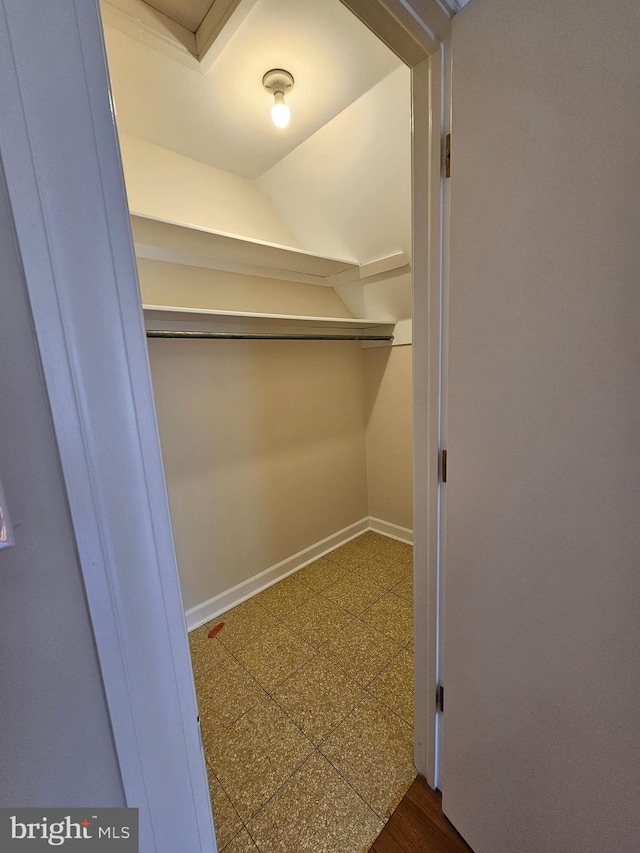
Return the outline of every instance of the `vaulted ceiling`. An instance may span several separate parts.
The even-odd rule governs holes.
[[[228,0],[145,0],[146,3],[190,31],[195,33],[207,14],[215,3],[222,5]],[[464,6],[470,0],[443,0],[443,4],[454,13]]]
[[[125,28],[105,17],[105,28],[109,63],[119,128],[126,133],[219,168],[253,179],[266,171],[400,65],[400,61],[337,0],[243,0],[248,10],[211,66],[181,62]],[[280,67],[289,70],[295,78],[295,86],[287,98],[292,115],[288,129],[277,129],[270,121],[271,96],[261,86],[262,75],[269,69]],[[144,7],[153,6],[188,29],[197,28],[199,19],[209,11],[210,0],[153,0]],[[102,0],[104,6],[115,0]]]
[[[147,4],[151,6],[173,20],[192,32],[196,32],[215,0],[147,0]]]

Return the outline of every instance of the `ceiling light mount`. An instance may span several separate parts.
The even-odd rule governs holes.
[[[274,96],[274,103],[271,110],[271,114],[272,120],[277,127],[284,128],[289,124],[290,116],[290,111],[284,100],[284,95],[292,89],[294,84],[294,78],[289,72],[283,69],[272,69],[264,74],[262,81],[263,87]]]
[[[294,84],[294,78],[289,72],[283,69],[272,69],[264,74],[262,81],[263,86],[274,95],[279,92],[284,94],[292,88]]]

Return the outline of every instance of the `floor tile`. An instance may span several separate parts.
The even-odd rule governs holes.
[[[304,583],[316,592],[320,592],[344,577],[345,568],[327,559],[321,558],[300,570],[299,574]]]
[[[245,829],[234,838],[224,849],[224,853],[259,853],[258,849],[255,845],[246,829]]]
[[[383,823],[324,758],[316,753],[301,767],[282,789],[249,824],[249,830],[256,841],[261,853],[281,853],[286,850],[295,853],[360,853],[367,850],[382,829]]]
[[[368,696],[325,741],[319,749],[381,818],[388,818],[417,774],[413,764],[413,731],[409,726],[374,698]]]
[[[379,550],[389,538],[377,532],[369,530],[359,536],[357,540],[360,544],[365,544],[375,550]]]
[[[273,693],[273,697],[288,715],[314,743],[319,744],[341,722],[364,696],[364,692],[359,685],[333,664],[321,655],[319,655],[287,680]]]
[[[353,615],[330,600],[321,596],[316,595],[301,607],[283,616],[282,620],[290,629],[294,631],[315,647],[319,646],[353,619]]]
[[[407,576],[410,572],[410,567],[387,555],[378,555],[368,559],[353,570],[355,575],[368,583],[372,583],[387,591]]]
[[[269,587],[257,595],[253,600],[268,611],[274,616],[280,618],[290,611],[302,605],[314,594],[312,589],[304,583],[300,576],[296,573]]]
[[[365,686],[401,651],[401,645],[381,634],[371,627],[355,619],[320,648],[321,652],[360,684]]]
[[[271,631],[245,646],[236,653],[237,659],[255,678],[264,689],[270,692],[316,654],[316,649],[283,625],[279,625]]]
[[[272,615],[256,604],[254,598],[246,601],[209,623],[210,628],[222,623],[225,625],[217,636],[221,643],[233,653],[255,639],[271,630],[277,625],[277,621]]]
[[[313,751],[313,745],[271,699],[267,698],[242,717],[221,736],[209,743],[205,749],[208,760],[243,821],[247,822],[284,783]]]
[[[384,704],[406,721],[410,726],[414,726],[414,667],[413,654],[405,648],[374,680],[367,689]]]
[[[207,761],[215,772],[208,773],[220,853],[366,853],[389,814],[413,778],[413,731],[412,548],[369,530],[189,635]],[[209,630],[223,621],[225,626],[215,638],[207,639]]]
[[[413,546],[388,537],[383,537],[384,541],[380,543],[380,550],[381,552],[393,557],[399,561],[404,563],[409,566],[413,566]]]
[[[220,642],[217,637],[209,638],[208,634],[212,626],[210,623],[189,633],[188,636],[191,659],[195,678],[197,678],[203,674],[215,664],[218,663],[229,655],[228,650]]]
[[[205,743],[217,735],[265,697],[265,692],[237,661],[230,657],[208,671],[206,679],[200,679],[197,683],[197,698],[203,739]]]
[[[337,548],[325,555],[325,559],[349,569],[353,569],[374,553],[375,549],[369,544],[362,540],[362,537],[358,537]]]
[[[217,846],[221,851],[243,827],[241,819],[211,769],[207,768],[216,835]]]
[[[391,589],[393,593],[413,603],[413,573],[409,573],[397,584]]]
[[[384,595],[385,589],[354,575],[349,575],[322,592],[323,596],[354,615],[358,615],[375,601]]]
[[[411,603],[393,593],[389,593],[373,604],[359,616],[362,620],[387,636],[404,646],[413,638],[413,608]]]

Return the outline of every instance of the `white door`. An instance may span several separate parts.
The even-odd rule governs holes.
[[[633,0],[473,0],[453,21],[452,197],[446,510],[447,528],[444,618],[443,802],[446,813],[477,853],[629,853],[640,850],[640,57],[640,3]]]

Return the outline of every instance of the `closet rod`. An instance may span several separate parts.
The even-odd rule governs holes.
[[[304,334],[242,333],[212,332],[202,331],[146,330],[147,338],[199,339],[285,340],[362,341],[382,341],[389,342],[393,341],[393,335],[372,335]]]

